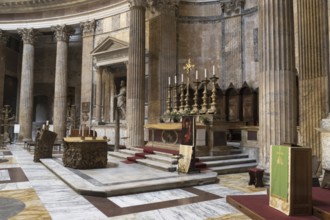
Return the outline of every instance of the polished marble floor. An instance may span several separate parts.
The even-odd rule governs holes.
[[[238,211],[226,202],[226,195],[249,194],[266,194],[266,188],[255,188],[252,186],[248,186],[248,174],[246,173],[223,175],[218,176],[219,183],[180,188],[170,189],[107,197],[84,196],[77,193],[41,163],[37,163],[33,162],[33,151],[29,152],[20,145],[8,145],[5,149],[0,149],[0,220],[5,219],[52,219],[59,220],[68,219],[72,220],[79,219],[93,220],[104,219],[129,220],[134,219],[151,220],[155,219],[174,220],[183,219],[181,220],[218,219],[234,219],[241,220],[249,218]],[[142,179],[147,177],[151,173],[145,172],[143,166],[134,166],[134,173],[138,168]],[[100,182],[105,182],[110,181],[106,175],[103,180],[101,175],[98,174],[94,177]],[[126,166],[128,170],[123,170],[119,172],[129,176],[130,166]],[[62,155],[55,152],[54,156],[60,159]],[[89,170],[89,175],[92,175],[93,170]]]

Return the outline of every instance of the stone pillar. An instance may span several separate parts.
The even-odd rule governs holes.
[[[95,24],[95,20],[91,20],[93,21],[82,22],[80,26],[81,26],[83,34],[82,43],[82,63],[81,84],[81,103],[87,102],[92,103],[92,86],[93,82],[92,77],[92,73],[93,59],[91,53],[91,52],[94,48],[94,38]],[[91,108],[89,114],[89,120],[91,120]],[[83,115],[81,111],[81,116]],[[82,117],[81,120],[82,122]]]
[[[324,27],[326,26],[325,14],[327,9],[325,1],[305,0],[301,0],[297,1],[294,1],[296,5],[296,30],[297,60],[296,60],[299,79],[299,122],[300,127],[299,138],[299,144],[305,147],[312,147],[312,155],[316,155],[321,159],[321,149],[320,136],[319,132],[315,130],[319,125],[320,120],[326,117],[328,112],[328,55],[327,56],[328,43],[327,34]]]
[[[293,1],[281,0],[259,0],[260,53],[261,57],[260,62],[260,77],[259,82],[260,86],[259,103],[259,114],[260,118],[259,125],[260,166],[269,167],[270,149],[270,145],[286,143],[296,143],[297,107],[296,101],[297,99],[295,62],[294,51]]]
[[[8,38],[4,32],[0,28],[0,107],[3,107],[4,105],[3,100],[4,102],[4,89],[6,66],[6,45]]]
[[[129,146],[140,146],[144,145],[144,133],[145,89],[145,20],[146,0],[127,0],[130,4],[130,17],[129,46],[129,50],[128,55],[129,59],[127,79],[127,113],[126,117],[127,123],[128,140],[126,144]]]
[[[19,29],[18,32],[21,36],[23,41],[22,69],[21,78],[19,112],[19,121],[20,127],[19,138],[18,136],[19,141],[31,140],[32,134],[33,95],[34,63],[34,43],[36,36],[37,32],[33,29]]]
[[[102,69],[104,68],[100,67],[97,67],[96,70],[95,78],[96,86],[96,96],[95,119],[97,123],[101,122],[102,103]]]
[[[111,110],[110,99],[111,90],[110,81],[110,72],[108,68],[104,68],[102,75],[103,74],[102,78],[104,81],[104,122],[106,123],[110,123],[110,108]]]
[[[64,26],[56,26],[51,28],[54,32],[55,39],[57,40],[56,63],[55,79],[54,104],[54,113],[53,118],[54,132],[57,133],[57,139],[62,140],[65,135],[66,131],[67,93],[67,74],[68,52],[68,43],[70,36],[73,32],[73,30],[67,26],[63,25]]]
[[[166,111],[166,103],[168,80],[169,75],[172,79],[173,84],[174,82],[174,76],[176,75],[177,57],[177,39],[176,10],[179,0],[153,0],[151,3],[151,8],[154,18],[150,19],[150,65],[151,69],[149,79],[149,91],[154,91],[149,93],[148,120],[149,123],[158,123],[160,116]],[[155,89],[155,85],[158,85],[156,92]],[[176,79],[179,80],[180,76]]]

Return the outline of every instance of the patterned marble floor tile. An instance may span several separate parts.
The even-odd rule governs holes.
[[[25,206],[23,210],[18,213],[14,216],[9,219],[14,220],[20,220],[33,219],[37,219],[50,220],[51,218],[44,206],[39,199],[36,193],[33,189],[27,189],[25,190],[20,190],[4,191],[0,191],[0,197],[2,198],[15,199],[25,204]],[[7,211],[0,207],[0,214],[1,212],[5,213]]]

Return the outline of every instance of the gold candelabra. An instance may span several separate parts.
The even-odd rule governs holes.
[[[216,91],[215,84],[218,79],[218,77],[214,76],[210,78],[212,82],[212,91],[211,100],[212,100],[209,110],[208,108],[208,113],[211,114],[216,114],[217,111],[216,106]]]
[[[183,68],[186,72],[187,80],[186,91],[185,104],[184,111],[188,111],[188,112],[190,111],[189,100],[189,96],[190,80],[190,72],[195,66],[195,65],[191,63],[191,59],[189,57],[188,61]]]
[[[202,100],[203,100],[202,107],[201,111],[200,109],[200,114],[206,114],[208,110],[207,107],[207,85],[209,82],[209,80],[207,79],[203,80],[202,79],[203,86],[204,88]]]
[[[171,111],[171,88],[172,88],[169,84],[167,92],[168,96],[167,94],[167,99],[166,104],[167,102],[167,106],[166,110],[165,115],[170,115]]]
[[[180,85],[179,84],[180,88],[180,108],[179,112],[182,113],[184,113],[184,99],[185,101],[184,96],[184,91],[185,85],[182,81]]]
[[[200,83],[196,78],[196,81],[194,81],[195,90],[194,95],[194,103],[192,111],[191,110],[190,114],[197,114],[199,113],[198,104],[198,87]]]
[[[189,83],[189,79],[187,79],[186,91],[185,102],[184,110],[188,112],[190,111],[189,100],[189,90],[190,88]]]
[[[173,107],[172,112],[177,113],[178,111],[178,107],[177,103],[178,105],[177,94],[177,90],[178,86],[176,83],[173,87]]]

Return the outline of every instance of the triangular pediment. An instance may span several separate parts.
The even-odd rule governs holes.
[[[94,55],[111,52],[112,51],[116,51],[122,49],[127,49],[128,47],[128,43],[117,39],[112,37],[107,37],[95,48],[94,49],[91,53],[93,55]]]

